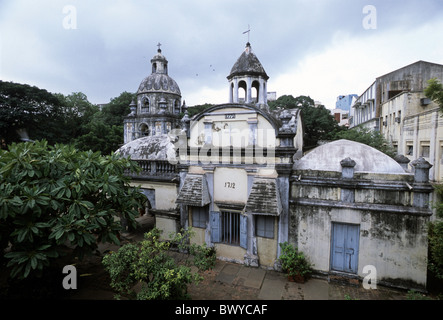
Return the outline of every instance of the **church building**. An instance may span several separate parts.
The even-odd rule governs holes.
[[[143,80],[137,92],[137,100],[130,104],[132,108],[124,123],[125,144],[117,152],[136,161],[142,169],[139,173],[128,172],[134,186],[139,186],[148,199],[149,211],[155,215],[156,227],[163,231],[162,238],[167,239],[170,233],[191,227],[196,235],[189,241],[214,247],[218,258],[250,266],[281,270],[278,258],[280,254],[280,243],[288,242],[300,248],[312,262],[317,275],[330,278],[339,277],[363,279],[367,265],[377,269],[377,281],[390,285],[422,289],[426,287],[427,232],[425,227],[431,215],[428,195],[433,191],[427,176],[431,165],[423,159],[410,164],[415,168],[414,174],[405,171],[401,165],[386,155],[368,146],[345,140],[331,142],[303,155],[303,136],[302,115],[299,109],[270,110],[267,101],[267,83],[269,76],[248,43],[228,74],[229,102],[211,107],[189,118],[186,105],[181,103],[180,88],[168,74],[168,62],[159,49],[151,62],[152,74]]]

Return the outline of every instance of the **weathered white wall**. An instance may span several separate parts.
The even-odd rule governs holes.
[[[259,262],[261,266],[269,267],[273,267],[277,257],[278,241],[277,242],[278,236],[278,226],[277,219],[275,219],[274,226],[274,238],[266,238],[257,236],[257,253],[259,258]]]
[[[215,169],[214,174],[214,201],[218,201],[234,203],[246,203],[248,195],[248,182],[247,173],[245,169],[227,168],[220,167]]]
[[[323,208],[311,206],[291,206],[291,227],[296,236],[292,235],[292,240],[297,239],[295,244],[306,254],[314,265],[315,270],[326,272],[330,271],[332,228],[332,222],[355,224],[360,226],[358,270],[358,276],[364,277],[363,269],[365,265],[372,265],[376,267],[377,275],[377,281],[383,281],[406,287],[412,284],[424,288],[426,284],[426,271],[427,249],[426,226],[428,218],[420,216],[415,216],[399,213],[373,212],[351,209],[339,208]]]
[[[131,186],[139,187],[147,189],[155,189],[155,198],[156,208],[154,209],[161,210],[175,210],[176,206],[175,201],[177,197],[178,193],[177,187],[175,184],[161,183],[162,182],[132,181]]]

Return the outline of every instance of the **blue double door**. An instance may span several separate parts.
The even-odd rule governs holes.
[[[337,271],[352,273],[357,273],[358,269],[359,238],[360,233],[360,229],[359,225],[337,223],[332,223],[332,228],[331,260],[331,269]]]

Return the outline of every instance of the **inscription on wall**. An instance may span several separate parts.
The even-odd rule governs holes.
[[[227,188],[235,189],[235,182],[225,182],[224,187]]]
[[[220,167],[215,169],[214,174],[214,201],[217,201],[229,203],[246,203],[248,196],[248,178],[247,173],[244,169],[234,168],[228,168]]]

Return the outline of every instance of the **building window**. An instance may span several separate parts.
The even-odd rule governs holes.
[[[408,144],[406,147],[406,155],[411,156],[413,156],[413,146],[412,144]]]
[[[141,109],[141,113],[149,113],[150,111],[150,103],[149,99],[145,97],[142,101]]]
[[[395,154],[398,154],[398,143],[397,141],[393,141],[392,145],[394,150]]]
[[[161,122],[155,122],[155,135],[161,135],[162,133]]]
[[[221,242],[232,245],[240,245],[240,213],[236,212],[226,211],[222,211],[221,214]]]
[[[215,243],[223,243],[233,245],[238,245],[243,248],[247,250],[248,244],[248,217],[239,213],[240,212],[224,211],[219,212],[215,211],[211,211],[209,215],[209,221],[211,233],[211,241]]]
[[[274,239],[274,232],[275,218],[272,216],[256,216],[256,236],[261,237]]]
[[[425,144],[421,144],[420,156],[423,157],[427,157],[425,158],[429,157],[430,153],[430,147],[426,142]]]
[[[144,124],[141,124],[139,128],[140,128],[140,137],[147,136],[149,136],[150,132],[150,130],[148,126],[149,125],[147,125],[143,123]]]
[[[191,208],[192,216],[192,225],[193,227],[202,228],[206,228],[208,213],[208,206],[204,206],[206,207],[193,207]]]
[[[174,103],[174,114],[180,114],[180,105],[179,101],[176,100]]]

